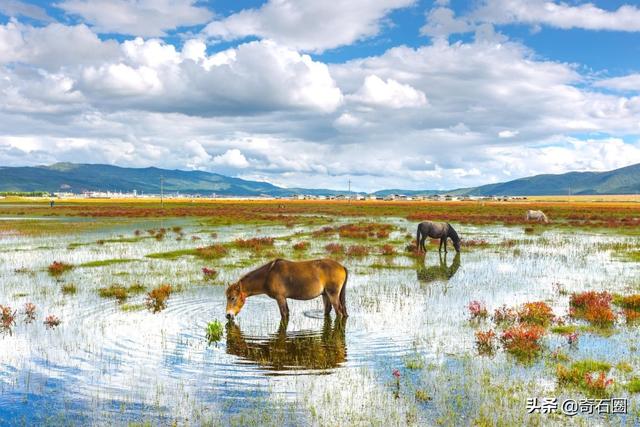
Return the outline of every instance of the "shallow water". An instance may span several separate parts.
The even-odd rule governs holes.
[[[104,229],[44,237],[0,236],[0,304],[19,309],[17,325],[0,336],[0,424],[64,423],[109,425],[135,421],[204,423],[343,424],[430,424],[454,410],[458,420],[471,420],[486,403],[478,382],[464,380],[465,376],[489,372],[494,380],[502,384],[535,380],[531,393],[556,397],[555,378],[541,360],[524,367],[500,352],[492,358],[478,357],[466,305],[472,300],[482,300],[491,308],[530,301],[547,300],[558,316],[567,314],[568,292],[591,289],[627,292],[640,286],[638,263],[624,262],[597,245],[618,242],[637,244],[636,238],[555,230],[528,236],[520,227],[486,226],[457,226],[460,235],[495,243],[516,238],[516,245],[506,248],[495,246],[439,257],[432,244],[423,264],[407,256],[348,258],[342,260],[350,272],[346,298],[350,316],[344,323],[320,317],[321,299],[289,302],[292,317],[284,329],[275,301],[263,296],[251,297],[235,323],[227,325],[221,342],[208,344],[204,330],[210,320],[224,320],[224,287],[204,281],[200,268],[211,265],[221,272],[215,283],[229,283],[261,262],[242,266],[249,253],[235,249],[226,257],[211,263],[187,256],[172,260],[145,258],[148,254],[231,241],[239,237],[276,236],[276,249],[290,256],[292,243],[309,237],[284,238],[306,230],[302,228],[239,226],[211,227],[188,220],[112,224]],[[638,348],[639,328],[622,326],[612,337],[584,334],[570,356],[629,363],[640,373]],[[140,283],[149,289],[165,282],[182,289],[171,296],[165,310],[155,314],[146,310],[126,311],[114,300],[99,297],[96,289],[114,284]],[[120,257],[136,261],[99,267],[77,267],[55,280],[45,268],[55,260],[75,264]],[[98,240],[131,238],[135,229],[181,226],[185,237],[178,242],[172,231],[160,242],[144,233],[139,241],[97,244]],[[37,305],[37,320],[27,325],[19,311],[26,301]],[[398,243],[415,226],[400,219],[391,221],[400,229],[389,237]],[[432,399],[426,403],[409,399],[411,387],[427,389]],[[325,256],[324,241],[313,241],[306,258]],[[403,399],[396,399],[392,369],[401,371]],[[63,322],[58,328],[46,329],[42,322],[47,314],[56,314]],[[563,345],[562,336],[550,334],[544,340],[549,350]],[[61,285],[72,283],[78,288],[76,295],[63,295]],[[407,360],[420,360],[422,369],[408,369]],[[140,304],[144,295],[130,297],[126,304]],[[637,411],[638,396],[630,395],[630,402]],[[400,253],[408,241],[394,245]]]

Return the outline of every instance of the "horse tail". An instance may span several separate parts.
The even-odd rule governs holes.
[[[420,223],[417,228],[416,239],[416,246],[418,251],[422,250],[421,249],[420,244],[421,230]]]
[[[344,317],[347,317],[346,304],[346,286],[348,278],[348,272],[347,268],[343,266],[345,273],[345,278],[342,285],[339,296],[340,302],[340,304],[342,308]]]

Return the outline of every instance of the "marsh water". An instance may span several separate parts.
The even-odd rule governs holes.
[[[348,319],[343,322],[321,316],[322,299],[289,302],[291,319],[282,325],[276,303],[263,295],[250,298],[234,324],[226,324],[220,342],[207,342],[205,328],[210,321],[224,321],[224,286],[267,260],[269,255],[256,255],[234,248],[225,257],[211,262],[187,255],[173,259],[150,258],[146,255],[258,236],[276,237],[274,252],[287,258],[314,258],[328,256],[323,246],[340,238],[314,238],[306,227],[240,225],[215,227],[193,220],[119,222],[90,230],[74,231],[73,222],[60,221],[67,231],[46,236],[0,235],[0,304],[17,310],[16,325],[0,334],[0,425],[45,424],[108,425],[138,422],[191,424],[364,425],[470,425],[479,419],[508,423],[638,425],[638,395],[617,389],[616,395],[630,399],[627,415],[581,415],[570,418],[560,414],[527,419],[526,398],[535,397],[579,396],[578,392],[558,388],[554,372],[543,356],[526,365],[499,351],[491,357],[478,355],[467,306],[471,300],[483,301],[491,309],[534,301],[547,301],[558,316],[566,315],[570,292],[605,289],[611,292],[639,292],[640,268],[616,255],[616,244],[638,245],[637,237],[547,227],[529,235],[520,227],[455,225],[462,237],[486,241],[485,247],[464,247],[462,253],[439,256],[433,243],[423,260],[404,254],[415,225],[402,219],[387,219],[396,227],[389,239],[398,252],[395,256],[340,257],[350,272],[347,287]],[[612,335],[582,333],[578,344],[566,350],[572,359],[590,358],[631,365],[635,373],[640,371],[639,327],[620,325]],[[143,307],[144,294],[130,296],[125,303],[99,296],[97,289],[115,284],[127,286],[136,283],[149,289],[166,282],[175,288],[164,310],[154,314]],[[170,231],[160,241],[144,233],[136,239],[134,231],[179,226],[184,237]],[[60,260],[76,267],[58,277],[51,277],[46,266]],[[564,336],[549,334],[543,339],[547,353],[565,346]],[[29,301],[37,307],[35,322],[23,322],[22,307]],[[51,313],[62,319],[59,326],[47,329],[42,320]],[[202,267],[216,268],[220,274],[213,281],[203,278]],[[304,240],[311,244],[304,253],[293,253],[292,244]],[[129,261],[82,267],[82,263],[116,259]],[[76,293],[61,290],[72,283]]]

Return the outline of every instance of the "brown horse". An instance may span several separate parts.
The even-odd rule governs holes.
[[[230,321],[236,316],[243,306],[247,297],[255,295],[264,294],[276,300],[278,304],[282,318],[287,320],[289,313],[287,298],[299,300],[309,300],[322,295],[324,304],[324,313],[328,316],[333,307],[337,315],[347,317],[345,302],[345,287],[348,275],[347,269],[336,261],[329,259],[322,259],[296,262],[280,259],[276,259],[248,273],[236,282],[228,287],[226,291],[227,304],[226,309],[226,316]]]

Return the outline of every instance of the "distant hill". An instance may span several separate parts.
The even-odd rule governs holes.
[[[214,193],[218,195],[257,196],[262,194],[273,195],[288,195],[303,192],[298,189],[286,189],[264,182],[250,181],[202,171],[165,170],[153,167],[145,168],[127,168],[108,165],[90,164],[57,163],[49,166],[23,167],[0,167],[0,191],[29,191],[68,192],[81,193],[87,191],[131,192],[135,190],[139,193],[159,194],[162,180],[165,193],[181,193],[210,195]],[[332,190],[315,190],[313,191],[330,193]]]
[[[128,168],[97,164],[58,163],[48,166],[24,167],[0,167],[0,192],[32,192],[37,191],[81,193],[87,191],[131,192],[135,190],[139,193],[160,194],[160,182],[162,176],[165,193],[177,193],[232,196],[284,196],[298,194],[327,195],[347,194],[346,192],[326,189],[284,188],[263,182],[245,180],[203,171],[166,170],[153,167],[145,168]],[[446,191],[432,190],[409,190],[393,189],[377,191],[376,195],[385,196],[390,194],[423,195],[441,194],[485,196],[490,195],[548,195],[633,194],[640,192],[640,163],[607,172],[573,172],[555,175],[548,174],[518,179],[512,181]]]
[[[633,194],[640,193],[640,163],[606,172],[572,172],[561,174],[543,174],[502,183],[490,184],[473,188],[458,190],[453,193],[483,196],[490,195],[520,195],[524,196],[537,195],[585,195],[608,194]]]

